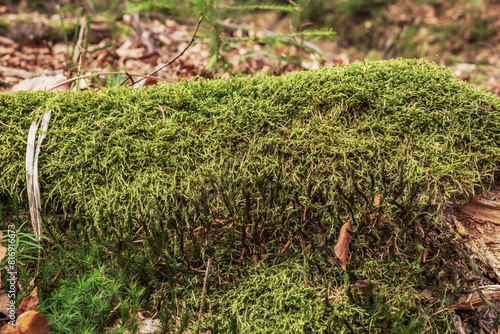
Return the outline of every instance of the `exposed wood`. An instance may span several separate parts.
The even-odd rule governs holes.
[[[477,291],[473,292],[460,296],[456,302],[452,304],[451,308],[455,310],[475,310],[473,309],[488,307],[483,301],[481,297]],[[480,286],[479,288],[485,297],[487,299],[491,302],[498,301],[500,300],[500,285],[488,285],[486,286]]]
[[[455,326],[455,328],[458,334],[465,334],[465,332],[462,323],[461,318],[459,316],[455,316],[453,320],[453,322]]]
[[[483,198],[478,198],[471,201],[464,205],[460,209],[461,211],[468,214],[475,219],[491,222],[500,225],[500,202],[490,200]]]
[[[461,236],[464,244],[471,258],[478,261],[481,268],[490,276],[500,279],[500,185],[496,185],[491,191],[484,196],[474,198],[465,204],[454,209],[452,217],[453,223],[451,227],[457,231]]]

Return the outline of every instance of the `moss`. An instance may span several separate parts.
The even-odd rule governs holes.
[[[204,185],[208,175],[219,175],[223,166],[238,179],[245,178],[251,183],[281,174],[292,184],[307,181],[313,189],[328,181],[331,186],[348,178],[347,172],[355,170],[356,178],[381,177],[381,166],[388,166],[386,173],[397,174],[396,167],[404,164],[409,185],[422,182],[422,197],[432,191],[441,204],[461,194],[472,194],[485,178],[491,180],[497,165],[499,136],[498,123],[498,98],[475,89],[457,79],[447,70],[431,63],[410,60],[379,62],[329,68],[277,77],[186,81],[130,91],[124,88],[76,93],[24,93],[0,95],[0,116],[11,128],[2,128],[1,142],[10,148],[3,152],[2,169],[8,171],[0,177],[1,195],[23,194],[24,184],[22,180],[13,188],[14,182],[23,165],[23,141],[31,120],[47,107],[54,111],[40,165],[45,199],[62,207],[67,205],[95,212],[104,199],[117,209],[127,202],[149,197],[166,198],[170,191],[185,189],[190,184]],[[62,174],[76,182],[61,179]],[[166,111],[164,120],[159,105]],[[82,172],[66,174],[69,169]]]
[[[422,315],[419,311],[419,306],[414,293],[409,289],[397,291],[398,287],[376,286],[372,282],[369,288],[364,290],[350,289],[349,284],[340,285],[329,292],[329,301],[325,302],[327,295],[327,286],[309,281],[308,278],[317,277],[302,266],[294,262],[266,269],[261,266],[248,270],[247,276],[241,279],[231,288],[213,297],[219,302],[208,311],[203,325],[208,329],[212,323],[218,322],[223,332],[230,332],[235,323],[239,331],[243,333],[371,333],[401,332],[416,333],[423,332],[428,326],[429,315]],[[338,270],[332,277],[336,276],[345,283],[349,282],[348,274]]]
[[[115,38],[125,35],[130,35],[132,34],[132,30],[130,27],[130,26],[123,24],[120,22],[116,22],[113,24],[115,24],[114,28],[110,31],[112,31],[112,37]]]
[[[0,27],[8,27],[10,23],[10,20],[7,18],[1,18],[0,21]]]
[[[13,212],[12,198],[21,198],[21,206],[26,208],[24,165],[25,143],[31,121],[47,109],[54,111],[39,161],[45,229],[55,244],[63,244],[66,254],[85,253],[88,241],[103,245],[95,261],[111,261],[136,278],[153,294],[167,281],[169,287],[159,299],[172,301],[174,315],[186,314],[178,305],[181,300],[195,313],[197,305],[192,295],[200,292],[201,282],[192,271],[211,256],[219,268],[208,298],[221,298],[221,308],[203,321],[207,327],[232,326],[226,321],[229,314],[244,330],[265,326],[253,314],[269,314],[268,322],[285,331],[295,331],[291,321],[277,320],[282,312],[275,305],[252,303],[247,295],[238,305],[233,297],[245,291],[261,294],[270,287],[283,302],[290,300],[298,323],[317,331],[338,328],[338,320],[354,332],[378,332],[368,324],[383,315],[379,327],[398,332],[421,328],[423,319],[430,322],[436,332],[453,325],[446,311],[430,316],[447,305],[429,307],[413,289],[430,289],[447,301],[452,298],[444,287],[457,286],[461,275],[451,260],[443,265],[440,257],[454,258],[454,240],[440,229],[440,213],[451,202],[458,202],[489,187],[500,164],[500,98],[458,80],[448,69],[420,60],[394,60],[325,68],[277,77],[253,77],[210,80],[200,79],[133,90],[124,87],[82,92],[0,94],[0,120],[11,127],[0,127],[0,190],[5,212]],[[342,224],[349,219],[352,225],[348,272],[341,271],[332,250]],[[349,293],[347,287],[363,279],[378,280],[388,288],[366,300]],[[297,267],[291,271],[251,271],[247,263],[255,261],[266,268],[287,261],[302,261],[310,288],[303,287]],[[336,306],[317,303],[329,284],[343,291],[342,303]],[[290,275],[292,290],[285,289],[279,278]],[[385,295],[399,311],[383,308]],[[314,300],[303,312],[300,297]],[[431,254],[423,264],[421,253],[428,247]],[[251,288],[258,276],[263,286]],[[282,249],[289,240],[292,245],[286,252]],[[229,286],[219,285],[222,279],[228,280]],[[78,254],[70,260],[79,263]]]

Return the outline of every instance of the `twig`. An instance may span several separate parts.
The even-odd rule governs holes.
[[[242,139],[246,142],[249,143],[249,141],[244,137],[233,129],[232,131],[236,134]]]
[[[62,320],[64,316],[64,312],[58,319],[48,324],[49,326],[54,324]]]
[[[200,304],[200,308],[198,316],[197,327],[196,334],[199,334],[201,318],[203,310],[203,305],[204,307],[206,289],[208,278],[209,273],[211,266],[211,259],[208,259],[207,264],[203,286],[203,287]]]
[[[138,74],[130,74],[127,72],[105,72],[101,73],[98,73],[80,76],[69,79],[59,83],[53,86],[46,90],[48,91],[52,90],[58,87],[77,80],[82,79],[96,77],[108,75],[123,75],[132,76],[130,75],[137,76],[147,78],[152,76],[148,75]],[[162,79],[157,77],[153,77],[154,78],[158,80],[165,81],[171,81],[167,79]]]
[[[270,267],[266,269],[268,271],[276,267],[284,265],[289,265],[289,263],[287,262],[282,262],[284,263],[277,264]]]
[[[152,72],[148,74],[148,76],[152,76],[157,73],[161,70],[168,66],[184,54],[185,52],[191,45],[195,40],[195,38],[199,28],[202,21],[202,17],[200,17],[197,26],[193,35],[190,41],[186,47],[176,56],[171,60],[166,63],[159,68]],[[129,78],[125,78],[117,85],[119,86],[123,85],[128,79]],[[140,81],[144,80],[144,76],[143,78],[136,81],[136,83],[140,82]]]
[[[458,315],[455,315],[454,319],[453,317],[453,322],[455,326],[455,328],[458,334],[465,334],[465,332],[462,324],[461,319]]]
[[[130,80],[132,85],[135,84],[135,83],[131,75],[127,72],[125,72],[127,76]]]

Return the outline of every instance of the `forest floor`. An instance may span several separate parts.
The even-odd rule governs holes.
[[[475,18],[456,14],[452,8],[440,14],[433,7],[422,5],[409,13],[403,2],[386,8],[390,19],[358,20],[339,32],[338,38],[319,38],[312,42],[296,43],[294,38],[281,38],[277,41],[263,41],[263,36],[285,34],[290,31],[291,19],[272,12],[227,19],[219,22],[224,31],[220,33],[221,41],[214,41],[213,28],[208,22],[202,22],[196,40],[180,58],[157,74],[159,78],[171,81],[198,76],[206,77],[255,74],[260,75],[275,75],[304,69],[343,64],[366,60],[376,60],[401,57],[413,58],[418,54],[425,58],[450,67],[458,77],[477,86],[483,86],[496,94],[500,94],[500,54],[498,31],[486,41],[468,43],[474,36],[469,21]],[[102,15],[83,16],[76,25],[77,15],[73,13],[46,15],[18,7],[0,6],[0,91],[9,91],[22,80],[43,75],[63,75],[67,78],[85,74],[121,71],[133,74],[148,74],[173,58],[188,46],[195,31],[197,20],[182,17],[129,14],[118,15],[111,19]],[[455,32],[463,37],[462,42],[451,35],[449,40],[428,32],[437,21],[445,27],[457,20],[469,33]],[[127,75],[101,76],[101,83],[80,82],[79,87],[106,85],[115,85]],[[500,5],[490,5],[489,12],[500,11]],[[352,30],[361,31],[361,37],[349,35]],[[419,27],[415,32],[407,33],[416,23]],[[407,29],[403,26],[409,22],[415,24]],[[214,51],[214,42],[218,50]]]

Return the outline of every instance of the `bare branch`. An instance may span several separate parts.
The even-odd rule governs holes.
[[[60,318],[48,324],[50,326],[62,320],[64,316],[64,312],[63,314],[61,314]]]
[[[152,72],[147,75],[152,76],[171,64],[183,55],[185,52],[191,45],[195,40],[195,38],[199,28],[202,21],[202,17],[200,17],[197,26],[193,35],[190,41],[186,47],[176,56],[171,60],[166,63],[159,68]],[[119,86],[125,83],[128,79],[129,78],[125,78],[124,80],[117,85]],[[135,83],[137,83],[145,79],[145,77],[143,77],[143,78],[136,81]]]
[[[58,87],[77,80],[108,75],[125,75],[129,77],[132,76],[137,76],[145,78],[151,77],[161,81],[171,81],[172,80],[155,77],[154,77],[150,75],[136,74],[131,74],[127,72],[106,72],[102,73],[99,73],[80,76],[69,79],[59,83],[53,86],[46,90],[48,91],[52,90]]]

